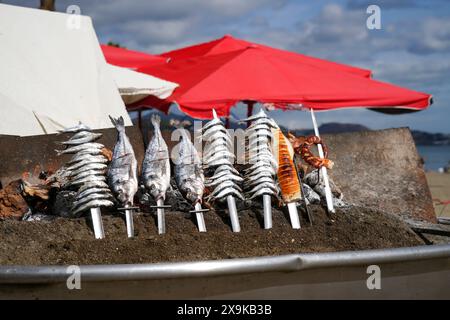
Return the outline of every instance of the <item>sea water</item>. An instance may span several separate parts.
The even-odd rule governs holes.
[[[436,171],[440,168],[444,167],[449,163],[450,159],[450,145],[441,146],[437,145],[430,146],[418,145],[417,148],[420,155],[425,161],[425,169],[428,170]]]

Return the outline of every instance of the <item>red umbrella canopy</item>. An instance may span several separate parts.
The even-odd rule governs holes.
[[[237,50],[241,50],[250,47],[257,47],[272,54],[285,59],[291,59],[296,62],[333,70],[342,71],[365,77],[371,77],[371,71],[347,65],[325,60],[297,53],[275,48],[265,45],[251,42],[237,38],[235,38],[230,35],[225,35],[224,37],[212,41],[199,44],[175,50],[161,54],[161,56],[175,60],[199,57],[225,53]]]
[[[159,56],[152,55],[145,53],[107,45],[100,45],[106,60],[110,64],[122,67],[136,69],[142,66],[147,65],[152,65],[165,63],[166,58]]]
[[[231,107],[240,101],[248,100],[274,104],[278,107],[285,108],[292,104],[301,104],[305,107],[317,110],[327,110],[348,107],[371,107],[386,108],[399,107],[417,110],[425,109],[429,104],[431,95],[414,91],[331,68],[317,66],[307,63],[303,64],[293,59],[287,59],[256,46],[252,46],[241,50],[237,50],[226,53],[187,59],[174,59],[165,64],[140,68],[139,71],[169,80],[181,84],[172,95],[164,101],[154,99],[144,100],[137,104],[154,106],[166,111],[171,102],[176,102],[185,113],[197,118],[212,118],[211,108],[215,108],[220,116],[227,116]]]

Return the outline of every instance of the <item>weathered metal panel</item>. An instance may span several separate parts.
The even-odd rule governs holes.
[[[139,298],[178,299],[195,298],[272,299],[301,299],[326,298],[341,299],[354,298],[358,299],[375,298],[445,299],[450,297],[450,245],[390,249],[314,254],[299,254],[274,257],[268,257],[175,263],[96,266],[81,266],[81,290],[69,290],[65,284],[69,275],[65,266],[4,266],[0,267],[0,298],[117,298],[128,299]],[[381,271],[381,290],[369,290],[367,286],[368,273],[366,268],[370,265],[378,265]]]
[[[70,137],[70,134],[50,134],[44,135],[22,137],[14,136],[0,136],[0,181],[4,186],[11,181],[22,177],[26,177],[31,181],[37,182],[40,171],[55,171],[63,164],[70,159],[71,155],[64,155],[57,157],[55,150],[63,147],[58,142],[66,140]],[[139,164],[141,163],[144,155],[144,150],[141,133],[137,127],[131,126],[125,128],[132,144]],[[117,136],[117,131],[113,128],[107,129],[93,130],[103,134],[102,138],[97,140],[108,148],[112,150],[115,144]]]
[[[336,134],[322,136],[330,149],[329,158],[335,162],[335,167],[330,171],[330,175],[341,189],[347,202],[373,207],[381,210],[417,220],[422,220],[437,223],[432,201],[432,197],[427,182],[422,163],[411,134],[408,128],[393,129]]]

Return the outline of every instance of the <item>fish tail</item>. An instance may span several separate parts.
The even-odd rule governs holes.
[[[124,132],[125,130],[124,120],[122,116],[121,116],[116,119],[111,116],[109,116],[110,119],[112,123],[119,132]]]
[[[155,128],[158,127],[160,127],[161,119],[159,115],[155,114],[153,114],[151,118],[151,122]]]
[[[182,127],[181,124],[181,122],[179,120],[175,119],[170,119],[170,125],[178,129],[178,128]]]

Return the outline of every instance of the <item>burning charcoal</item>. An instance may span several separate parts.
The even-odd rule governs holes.
[[[309,186],[309,185],[305,184],[303,186],[304,195],[310,204],[320,204],[321,200],[320,196]]]
[[[28,215],[25,217],[24,215],[23,221],[29,221],[27,222],[34,221],[51,221],[55,219],[56,218],[55,216],[38,213],[36,214]]]
[[[349,205],[341,199],[335,198],[333,198],[333,201],[334,207],[339,208],[347,207]]]
[[[53,206],[52,211],[54,215],[58,215],[62,217],[69,218],[73,218],[77,217],[77,215],[73,215],[71,210],[73,202],[75,201],[76,196],[77,192],[73,191],[68,191],[64,190],[57,193],[54,205]]]
[[[317,193],[323,198],[325,198],[325,186],[322,173],[321,175],[320,173],[320,180],[318,184],[318,170],[314,170],[309,173],[306,176],[304,180],[306,184],[312,188]],[[331,190],[334,198],[342,199],[343,195],[339,187],[335,184],[333,180],[329,176],[329,181]]]

